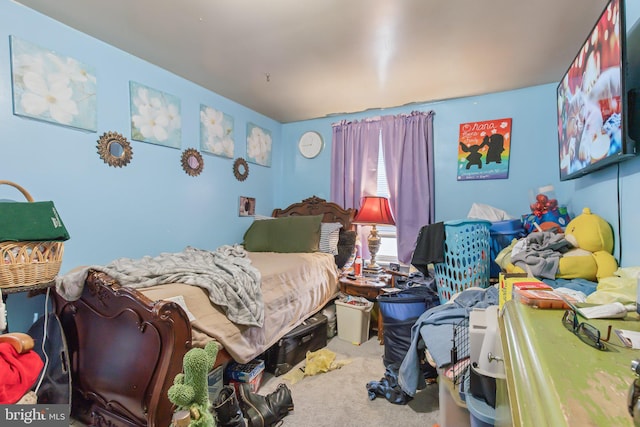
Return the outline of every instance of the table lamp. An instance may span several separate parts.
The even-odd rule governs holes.
[[[372,226],[368,239],[368,247],[371,258],[367,268],[370,269],[377,269],[381,268],[376,263],[376,255],[380,247],[380,243],[381,239],[377,232],[376,225],[382,224],[387,225],[396,225],[389,206],[388,199],[384,197],[365,196],[362,200],[360,208],[353,222],[354,224],[368,225]]]

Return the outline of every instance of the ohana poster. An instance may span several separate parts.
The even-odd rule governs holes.
[[[510,149],[512,118],[500,119],[460,124],[458,151],[458,172],[457,181],[474,180],[501,179],[508,179],[508,170]]]

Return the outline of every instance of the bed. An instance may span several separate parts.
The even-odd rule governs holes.
[[[235,324],[229,320],[219,306],[209,303],[204,289],[179,283],[164,284],[140,289],[124,286],[103,271],[88,268],[79,299],[70,301],[54,292],[54,309],[61,322],[67,341],[72,381],[72,416],[86,424],[117,426],[170,426],[173,409],[166,392],[182,368],[182,358],[189,349],[215,339],[223,345],[215,366],[234,360],[243,363],[260,355],[289,331],[320,310],[337,295],[340,269],[352,254],[355,237],[352,222],[356,212],[314,196],[283,209],[275,209],[271,217],[280,218],[319,216],[325,225],[340,223],[338,254],[321,252],[299,253],[247,252],[252,264],[260,271],[262,295],[264,302],[264,321],[261,327]],[[173,296],[183,299],[177,303],[166,299]],[[190,321],[187,314],[192,314],[196,320]],[[186,310],[180,307],[183,300]]]

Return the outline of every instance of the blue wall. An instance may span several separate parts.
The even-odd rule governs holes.
[[[188,245],[211,249],[223,244],[239,242],[252,219],[238,217],[238,196],[257,197],[256,213],[268,215],[274,207],[282,207],[312,195],[329,198],[332,123],[382,115],[435,110],[436,218],[442,220],[465,217],[473,202],[489,204],[515,215],[529,212],[529,190],[548,184],[554,185],[559,200],[577,214],[586,205],[622,231],[622,265],[638,265],[640,257],[640,233],[633,224],[640,206],[636,194],[640,184],[640,158],[619,165],[621,227],[618,223],[618,165],[573,181],[558,182],[555,122],[555,84],[465,98],[281,124],[159,68],[61,24],[9,0],[0,0],[0,37],[6,38],[0,49],[0,105],[0,178],[17,182],[27,188],[36,200],[54,200],[72,236],[65,246],[63,273],[79,265],[102,264],[120,256],[136,257],[180,250]],[[247,121],[271,130],[274,143],[272,168],[250,164],[249,179],[239,183],[232,175],[232,160],[204,154],[205,166],[201,176],[189,177],[180,167],[181,151],[130,140],[128,83],[131,79],[181,98],[183,125],[182,148],[199,147],[199,104],[209,105],[235,117],[235,157],[245,157]],[[98,133],[86,132],[15,116],[12,111],[9,34],[94,66],[98,77]],[[513,121],[509,179],[459,182],[455,178],[459,123],[512,117]],[[125,168],[110,168],[96,154],[97,139],[106,131],[120,132],[132,142],[134,160]],[[27,299],[25,295],[9,296],[11,330],[26,330],[35,312],[42,313],[42,298]],[[307,130],[319,131],[326,147],[316,159],[304,159],[297,150],[297,139]],[[640,3],[627,5],[629,21],[634,22],[640,17]],[[0,188],[0,198],[21,198],[20,194],[8,188]]]
[[[182,250],[187,245],[208,249],[227,243],[239,242],[252,219],[238,216],[239,196],[256,197],[256,213],[269,215],[273,208],[273,189],[279,169],[278,164],[281,124],[203,88],[11,1],[0,0],[0,102],[0,178],[15,182],[25,187],[36,200],[54,200],[72,238],[65,244],[62,273],[78,265],[104,264],[118,257],[138,257]],[[272,168],[249,164],[249,177],[242,183],[233,177],[231,159],[204,154],[204,169],[201,175],[193,178],[182,171],[180,150],[130,140],[129,83],[130,79],[176,96],[181,100],[182,126],[182,149],[199,147],[199,109],[201,103],[221,110],[235,118],[235,157],[246,157],[246,123],[251,122],[271,131],[274,143]],[[95,67],[97,77],[98,129],[96,134],[13,115],[12,101],[9,34]],[[98,138],[106,131],[119,132],[132,142],[133,160],[124,168],[109,167],[98,156],[96,146]],[[24,321],[31,321],[42,302],[30,300],[21,294],[9,296],[10,326],[21,329]],[[21,200],[22,195],[8,186],[0,186],[0,197]]]
[[[328,197],[330,180],[329,176],[332,124],[343,120],[353,120],[368,117],[406,113],[416,110],[423,111],[434,110],[436,208],[436,216],[439,221],[466,217],[473,202],[488,204],[505,210],[515,216],[529,210],[529,190],[552,183],[561,197],[558,172],[554,168],[557,163],[556,158],[549,159],[557,149],[557,137],[555,133],[555,84],[481,96],[456,99],[440,102],[420,104],[399,108],[369,111],[363,113],[285,124],[283,128],[283,162],[286,166],[278,179],[282,181],[276,188],[276,204],[285,205],[314,189],[314,193]],[[509,170],[509,179],[478,181],[457,181],[457,163],[459,128],[460,123],[512,117],[512,143]],[[307,130],[315,130],[322,135],[327,146],[320,156],[314,159],[302,158],[297,149],[297,138]]]

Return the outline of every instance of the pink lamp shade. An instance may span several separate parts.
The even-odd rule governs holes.
[[[388,199],[383,197],[365,196],[362,200],[361,206],[353,222],[357,224],[378,224],[395,225],[395,221],[389,207]]]

